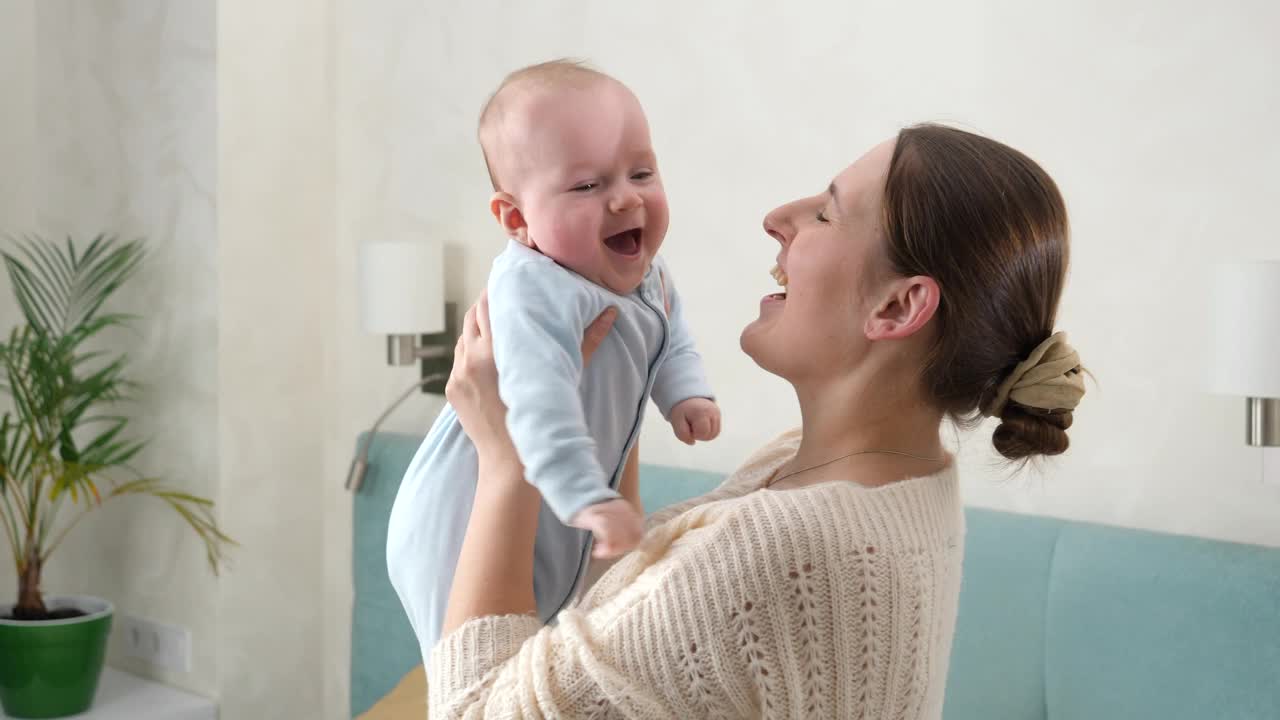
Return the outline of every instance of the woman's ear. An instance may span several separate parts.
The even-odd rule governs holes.
[[[871,340],[901,339],[911,336],[925,326],[935,315],[940,302],[940,288],[935,279],[925,276],[914,276],[893,281],[888,288],[888,293],[866,321],[865,336]]]
[[[521,211],[517,205],[514,197],[510,193],[498,191],[490,199],[490,212],[508,236],[529,247],[534,247],[528,235],[528,227]]]

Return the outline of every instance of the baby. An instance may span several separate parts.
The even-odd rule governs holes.
[[[479,137],[494,189],[488,208],[510,240],[490,271],[488,294],[500,393],[508,408],[507,425],[528,479],[543,497],[535,547],[535,594],[541,619],[548,622],[570,600],[586,571],[592,539],[597,557],[616,556],[636,546],[644,528],[636,490],[638,479],[637,441],[648,396],[652,397],[680,440],[690,444],[716,438],[721,420],[668,270],[657,253],[667,233],[668,211],[645,116],[636,97],[616,79],[574,63],[557,61],[522,69],[507,77],[480,115]],[[438,638],[475,491],[478,458],[451,407],[445,407],[413,459],[401,484],[388,524],[388,572],[419,640],[425,660]],[[585,328],[609,306],[618,310],[614,327],[585,367],[580,345]]]

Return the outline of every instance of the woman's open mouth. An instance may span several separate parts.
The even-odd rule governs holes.
[[[640,254],[641,246],[641,228],[633,228],[608,237],[604,241],[605,245],[614,252],[627,257],[634,257]]]
[[[787,295],[786,289],[789,283],[789,279],[786,273],[779,266],[775,265],[770,272],[771,275],[778,284],[784,288],[782,292],[770,294],[765,297],[763,301],[781,301],[786,299]]]

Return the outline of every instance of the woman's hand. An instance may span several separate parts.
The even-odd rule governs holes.
[[[445,393],[480,457],[475,499],[460,552],[443,623],[441,638],[472,618],[508,614],[537,614],[537,606],[533,591],[533,551],[541,499],[536,488],[524,481],[523,470],[505,425],[506,408],[498,393],[498,375],[493,357],[487,299],[484,295],[466,314],[455,352],[453,369]],[[582,345],[584,366],[611,328],[617,311],[609,308],[587,328]]]
[[[457,414],[460,422],[482,458],[493,460],[513,460],[518,463],[516,452],[505,426],[506,408],[498,394],[498,376],[494,359],[486,293],[482,293],[477,303],[466,312],[459,337],[455,347],[453,367],[446,385],[445,396]]]
[[[446,397],[455,410],[464,429],[484,463],[511,463],[518,464],[519,460],[505,424],[506,407],[499,396],[497,371],[494,360],[487,294],[482,294],[477,303],[467,311],[455,350],[453,370],[446,385]],[[611,329],[616,318],[616,309],[608,308],[586,329],[582,344],[584,367]]]

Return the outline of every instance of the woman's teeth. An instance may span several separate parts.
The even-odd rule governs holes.
[[[778,284],[784,288],[788,286],[789,279],[785,271],[784,271],[777,265],[775,265],[770,272],[771,275]]]

